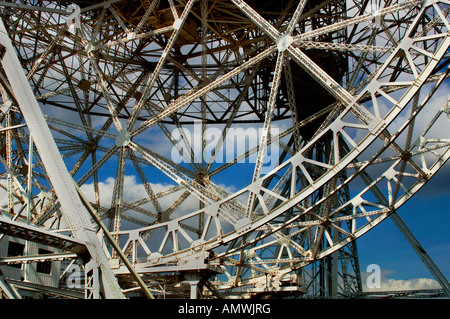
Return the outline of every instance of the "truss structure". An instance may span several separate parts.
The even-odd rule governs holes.
[[[450,116],[450,97],[442,98],[448,73],[450,34],[450,1],[428,0],[302,0],[252,1],[236,0],[0,1],[1,96],[0,125],[1,196],[0,221],[1,234],[57,248],[54,255],[0,258],[0,265],[65,260],[80,264],[86,277],[82,295],[87,298],[125,298],[141,294],[149,298],[177,297],[234,298],[285,296],[349,297],[362,296],[356,245],[357,239],[387,218],[392,218],[441,285],[444,293],[450,295],[450,285],[396,212],[444,165],[450,154],[450,132],[446,129]],[[7,298],[19,297],[18,284],[0,273],[0,289]],[[81,296],[79,291],[60,290],[63,297]],[[59,294],[47,288],[46,293]]]

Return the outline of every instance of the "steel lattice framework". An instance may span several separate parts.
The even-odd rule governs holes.
[[[0,233],[58,248],[58,253],[19,259],[4,258],[4,263],[27,263],[35,261],[76,260],[86,272],[85,298],[123,298],[138,293],[151,297],[197,295],[200,287],[203,297],[244,297],[286,293],[291,296],[310,294],[353,297],[361,292],[355,240],[390,216],[443,287],[444,293],[450,294],[449,284],[396,212],[444,165],[450,154],[449,120],[450,104],[447,96],[443,102],[435,97],[442,94],[448,74],[449,22],[450,1],[289,0],[265,1],[236,0],[30,1],[0,1],[1,86],[0,143],[3,205],[0,210]],[[0,274],[0,288],[7,297],[17,297],[17,290]],[[249,142],[229,156],[228,139],[238,137]],[[314,288],[313,282],[326,275],[335,286]],[[250,141],[249,132],[257,132],[257,144]]]

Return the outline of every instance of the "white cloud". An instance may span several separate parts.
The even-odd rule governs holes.
[[[439,284],[436,280],[428,278],[416,278],[414,279],[402,280],[390,279],[386,279],[381,282],[381,288],[377,289],[373,288],[369,288],[368,291],[374,291],[378,290],[385,291],[408,290],[432,289],[441,288]]]
[[[146,191],[142,183],[138,183],[137,177],[133,175],[126,175],[124,178],[124,186],[123,201],[130,203],[143,199],[148,198]],[[115,178],[109,177],[104,181],[99,183],[100,202],[102,206],[108,208],[111,206],[114,190]],[[171,216],[172,219],[177,218],[189,213],[199,210],[199,201],[191,194]],[[184,193],[184,189],[158,199],[158,201],[164,211],[179,198]],[[89,201],[95,202],[94,184],[83,184],[81,189]],[[176,186],[173,184],[149,183],[155,194],[165,191]],[[229,194],[231,194],[236,191],[236,188],[232,186],[227,186],[223,184],[217,185]],[[143,208],[156,212],[152,204],[150,203],[143,205]]]
[[[136,176],[131,175],[124,176],[123,196],[123,200],[130,203],[144,198],[148,197],[145,189],[143,184],[137,182]],[[115,179],[114,177],[108,177],[105,181],[99,182],[98,187],[99,187],[100,199],[102,206],[109,207],[111,203],[113,198]],[[94,188],[94,183],[90,184],[85,184],[81,186],[81,189],[86,196],[90,201],[94,201],[95,197]],[[150,184],[155,194],[166,190],[174,186],[175,185],[166,185],[158,183],[150,183]]]
[[[361,272],[361,276],[363,291],[367,292],[386,291],[397,291],[410,290],[433,289],[440,289],[441,287],[439,283],[435,280],[430,278],[420,278],[400,279],[388,278],[386,277],[394,272],[387,270],[381,270],[379,273],[379,281],[375,280],[374,279],[375,272]],[[375,282],[378,285],[374,285]]]
[[[124,200],[130,202],[136,199],[145,195],[145,190],[142,185],[138,185],[136,182],[135,176],[124,176]],[[102,205],[109,207],[112,200],[113,193],[114,189],[115,179],[116,178],[110,177],[103,182],[99,182],[99,188],[100,198]],[[91,201],[95,201],[94,184],[85,184],[81,186],[81,189],[87,198]]]

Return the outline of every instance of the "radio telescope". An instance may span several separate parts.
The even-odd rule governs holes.
[[[0,211],[1,251],[4,257],[0,288],[4,296],[14,298],[31,288],[53,296],[96,298],[125,298],[133,296],[195,298],[301,297],[311,295],[326,297],[352,297],[361,293],[356,243],[357,239],[389,217],[394,220],[448,295],[450,291],[448,282],[395,211],[410,198],[442,167],[450,155],[450,105],[444,85],[448,75],[449,19],[450,1],[426,0],[399,1],[339,0],[218,1],[196,0],[26,1],[0,2],[1,87],[0,144],[2,206]],[[41,273],[56,273],[55,282],[38,280]],[[83,283],[61,287],[61,277]],[[76,279],[69,269],[81,269]]]

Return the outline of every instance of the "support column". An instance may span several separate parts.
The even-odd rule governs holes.
[[[201,299],[201,293],[200,289],[199,284],[201,278],[201,274],[197,272],[198,273],[187,273],[186,276],[186,280],[190,285],[190,299]]]

